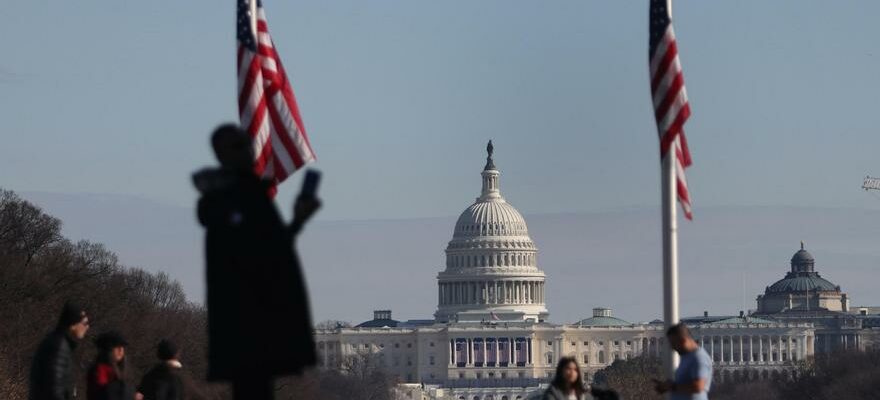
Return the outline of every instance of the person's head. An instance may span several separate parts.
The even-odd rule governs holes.
[[[165,361],[176,360],[179,356],[179,350],[175,343],[167,339],[162,339],[159,343],[157,349],[157,356],[161,361]]]
[[[252,142],[250,136],[238,126],[233,124],[224,124],[215,129],[212,135],[211,140],[212,147],[218,160],[223,167],[238,170],[249,170],[253,168],[254,162],[254,155]]]
[[[554,379],[552,383],[554,387],[564,392],[575,391],[578,396],[582,395],[585,390],[580,369],[574,357],[562,357],[558,362]]]
[[[84,338],[90,326],[90,322],[84,309],[80,306],[72,301],[68,301],[64,305],[57,325],[57,329],[65,332],[71,337],[75,339],[80,340]]]
[[[115,331],[110,331],[100,334],[95,341],[98,351],[98,361],[114,365],[122,364],[125,358],[125,349],[128,345],[128,343],[120,333]]]
[[[689,330],[685,324],[680,323],[670,327],[666,332],[666,336],[671,348],[679,353],[684,353],[692,351],[696,344],[692,338]]]

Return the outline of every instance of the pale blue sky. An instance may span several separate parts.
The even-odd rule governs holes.
[[[477,195],[486,139],[494,138],[504,194],[524,213],[595,211],[659,203],[657,146],[647,83],[647,1],[293,1],[265,0],[271,30],[294,85],[307,129],[325,175],[323,219],[360,219],[456,215]],[[0,186],[23,191],[90,192],[135,195],[175,205],[190,206],[196,197],[187,177],[193,169],[212,162],[206,139],[214,125],[235,119],[234,2],[213,0],[163,1],[7,1],[0,17],[0,114]],[[865,173],[880,174],[880,24],[880,1],[685,1],[675,2],[674,17],[693,115],[686,128],[696,166],[688,171],[698,219],[701,205],[784,205],[880,209],[880,200],[858,190]],[[298,178],[282,187],[280,200],[287,203],[298,186]]]

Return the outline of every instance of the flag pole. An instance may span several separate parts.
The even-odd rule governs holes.
[[[662,162],[662,203],[663,271],[663,285],[664,325],[667,329],[679,322],[679,312],[677,246],[676,189],[675,152],[673,143],[673,148],[669,150]],[[665,373],[669,379],[673,379],[678,362],[678,356],[671,348],[667,340],[664,348],[663,363]]]
[[[259,35],[257,25],[257,0],[249,0],[248,4],[250,13],[251,32],[253,33],[254,37],[255,44],[259,47]]]

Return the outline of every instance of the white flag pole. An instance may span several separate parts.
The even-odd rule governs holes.
[[[676,176],[676,150],[678,139],[675,139],[672,143],[665,157],[662,161],[662,213],[663,257],[663,283],[664,325],[667,329],[679,322],[678,262],[677,245],[677,226],[676,203],[677,199]],[[668,379],[674,379],[675,372],[679,360],[678,355],[671,349],[667,339],[663,359],[664,370]],[[670,20],[672,19],[672,0],[667,0],[667,10]]]
[[[248,4],[250,13],[250,20],[252,32],[254,36],[254,41],[256,46],[259,46],[259,35],[257,29],[257,0],[249,0]]]
[[[673,143],[662,163],[662,177],[661,181],[662,205],[663,285],[664,325],[667,329],[679,322],[679,312],[677,247],[676,182],[675,143]],[[664,347],[663,366],[668,378],[673,380],[678,361],[678,356],[671,348],[667,340]]]

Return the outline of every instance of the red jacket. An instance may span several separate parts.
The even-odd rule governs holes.
[[[114,368],[110,364],[102,363],[98,363],[91,368],[87,377],[87,391],[86,396],[87,400],[107,400],[117,398],[116,396],[112,396],[111,393],[116,391],[111,388],[116,385],[110,385],[116,382],[121,383]]]

